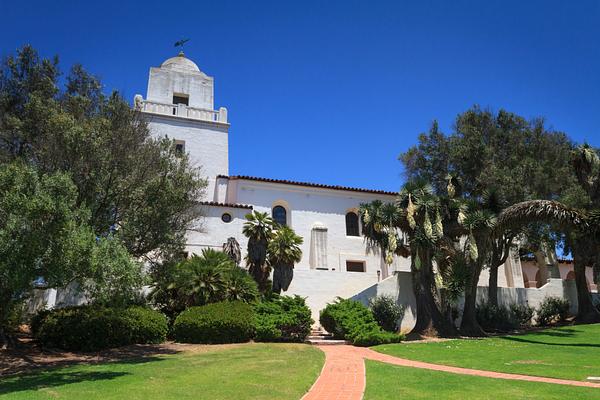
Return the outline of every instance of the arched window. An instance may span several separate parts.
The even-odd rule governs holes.
[[[347,213],[345,217],[346,225],[346,235],[349,236],[360,236],[359,229],[359,223],[358,216],[354,211],[353,213],[352,211]]]
[[[280,225],[285,226],[287,225],[287,210],[282,206],[278,205],[272,208],[272,217],[275,222]]]

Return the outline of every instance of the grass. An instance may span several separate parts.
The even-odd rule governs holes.
[[[573,399],[600,399],[600,389],[575,387],[559,385],[518,381],[511,381],[462,375],[397,366],[366,360],[366,367],[367,382],[364,400],[381,400],[398,399],[413,400],[422,399],[453,400],[476,399],[481,400],[516,399],[525,400],[542,399],[546,400]]]
[[[600,324],[593,325],[580,325],[549,329],[528,334],[478,339],[459,339],[439,342],[391,344],[374,347],[376,351],[408,359],[447,365],[477,369],[576,380],[584,380],[589,376],[600,376]]]
[[[320,372],[324,361],[324,354],[316,348],[305,345],[289,344],[249,344],[200,353],[184,353],[94,365],[81,365],[44,370],[0,379],[0,399],[79,399],[94,400],[125,399],[129,400],[178,399],[243,400],[247,399],[268,400],[299,399],[313,384]]]

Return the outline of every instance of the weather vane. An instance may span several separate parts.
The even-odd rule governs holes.
[[[180,52],[183,53],[184,44],[190,40],[189,38],[185,39],[182,39],[176,42],[175,41],[174,47],[178,47],[180,48]]]

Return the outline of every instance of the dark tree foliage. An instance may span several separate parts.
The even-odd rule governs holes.
[[[64,87],[60,86],[58,60],[41,58],[31,46],[25,46],[14,55],[7,58],[0,70],[0,161],[4,162],[19,159],[33,165],[43,173],[66,172],[77,186],[77,207],[84,207],[90,211],[89,223],[99,237],[116,233],[132,256],[163,256],[177,253],[183,244],[186,230],[192,227],[199,216],[195,202],[206,185],[197,168],[192,167],[186,155],[178,155],[171,140],[153,138],[141,114],[132,109],[116,91],[105,96],[100,80],[87,72],[79,65],[74,65],[66,77]]]
[[[435,121],[429,132],[419,135],[419,143],[400,155],[408,179],[425,179],[431,182],[437,193],[446,193],[449,175],[460,183],[461,196],[478,201],[482,200],[490,193],[494,193],[504,206],[527,200],[538,199],[558,199],[564,196],[581,197],[575,185],[575,177],[570,161],[574,145],[564,133],[547,129],[542,119],[528,120],[502,109],[496,113],[476,106],[457,116],[453,132],[447,135],[440,132],[438,125]],[[518,231],[502,232],[491,244],[490,277],[489,295],[491,304],[495,304],[497,296],[497,278],[498,268],[508,257],[510,246]],[[544,224],[533,224],[525,228],[530,250],[540,250],[542,242],[550,242],[549,248],[564,238]]]
[[[478,197],[491,189],[499,191],[499,195],[510,204],[531,199],[558,199],[564,189],[572,186],[575,178],[570,163],[571,152],[575,146],[566,134],[547,129],[542,118],[528,121],[518,115],[502,110],[496,113],[475,107],[457,116],[453,134],[448,135],[441,133],[435,121],[430,131],[419,136],[419,143],[400,155],[400,159],[404,165],[408,179],[423,178],[431,182],[438,192],[445,193],[448,173],[459,178],[463,192],[468,195]]]

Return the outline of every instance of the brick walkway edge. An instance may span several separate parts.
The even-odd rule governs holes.
[[[362,400],[366,383],[364,359],[374,360],[394,365],[432,370],[451,373],[499,379],[514,380],[596,388],[600,389],[600,384],[596,383],[525,375],[504,373],[471,369],[434,364],[404,359],[376,352],[367,348],[363,348],[346,345],[336,346],[317,346],[326,354],[326,361],[320,376],[312,387],[302,400]]]

